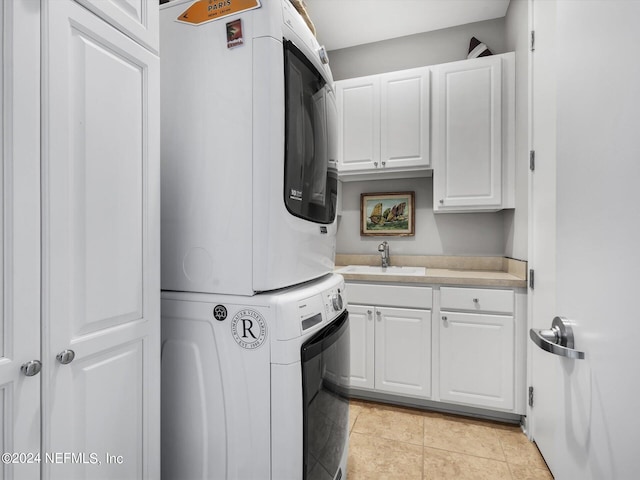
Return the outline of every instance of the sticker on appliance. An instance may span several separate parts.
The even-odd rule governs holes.
[[[231,324],[232,335],[236,342],[243,348],[253,350],[263,345],[267,337],[267,333],[266,322],[260,313],[251,309],[241,309],[233,318]]]
[[[231,48],[239,46],[244,44],[242,29],[242,23],[241,19],[237,19],[226,24],[227,40],[227,48]]]
[[[260,0],[197,0],[177,18],[177,21],[195,25],[199,25],[223,18],[225,17],[261,7]]]
[[[290,199],[300,201],[304,200],[303,199],[303,191],[292,188],[291,190],[290,188]]]

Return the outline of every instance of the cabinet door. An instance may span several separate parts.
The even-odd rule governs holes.
[[[377,168],[380,164],[380,85],[379,76],[370,76],[336,82],[338,109],[338,127],[339,167],[340,171],[350,171]]]
[[[160,378],[159,191],[159,58],[73,0],[43,1],[44,44],[43,182],[43,360],[47,362],[44,390],[43,450],[50,452],[94,452],[102,465],[87,463],[42,464],[45,478],[83,479],[88,478],[159,478],[160,438],[159,382]],[[76,356],[71,363],[56,361],[57,354],[72,349]]]
[[[40,130],[40,74],[40,0],[6,0],[0,3],[0,50],[2,54],[2,73],[0,77],[0,182],[0,437],[0,453],[36,453],[40,451],[40,391],[41,375],[25,376],[20,365],[33,360],[42,360],[40,348]],[[40,479],[40,467],[38,463],[26,463],[24,457],[21,462],[0,464],[0,479]]]
[[[440,400],[467,404],[482,407],[491,407],[509,410],[514,408],[514,318],[510,316],[441,312],[440,339]]]
[[[370,306],[353,305],[349,305],[350,339],[350,386],[361,388],[374,388],[374,324],[373,320],[374,312],[374,307]]]
[[[434,211],[470,207],[500,208],[502,200],[502,86],[501,57],[484,57],[477,59],[441,65],[433,68],[433,96],[434,100],[433,127]]]
[[[145,46],[157,54],[159,47],[159,12],[158,3],[154,0],[102,0],[98,2],[91,0],[76,0],[76,1],[106,20],[106,21]]]
[[[424,397],[430,397],[431,390],[431,310],[424,310],[377,307],[375,311],[375,390],[408,395]]]
[[[381,151],[380,160],[383,168],[405,167],[429,167],[429,71],[427,67],[384,74],[380,76],[381,88]]]

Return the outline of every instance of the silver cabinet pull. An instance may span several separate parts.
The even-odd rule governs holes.
[[[21,370],[24,375],[29,377],[34,376],[41,372],[42,364],[39,360],[32,360],[21,365]]]
[[[377,169],[378,166],[378,163],[379,162],[375,161],[374,164],[374,165]]]
[[[57,354],[56,358],[58,362],[64,365],[71,363],[74,359],[75,357],[75,353],[73,350],[67,349]]]
[[[479,299],[477,298],[473,298],[473,302],[477,304],[478,302],[479,304]]]
[[[447,316],[442,316],[442,320],[445,321],[449,320],[448,319]]]
[[[530,329],[530,338],[540,348],[550,353],[561,356],[574,359],[585,359],[585,353],[574,349],[574,338],[572,329],[567,319],[558,316],[553,319],[551,329],[546,330]]]

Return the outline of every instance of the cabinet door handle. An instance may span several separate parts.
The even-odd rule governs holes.
[[[374,165],[377,169],[378,166],[378,163],[379,162],[375,161],[374,164]]]
[[[384,167],[386,165],[386,161],[382,161],[382,166]]]
[[[381,311],[377,310],[376,313],[378,320],[379,321],[383,320],[382,319],[382,315]]]
[[[74,360],[75,356],[75,352],[73,350],[67,349],[57,354],[56,358],[59,363],[63,365],[66,365],[70,363]]]
[[[444,200],[442,199],[440,199],[439,202],[440,204],[444,204]]]
[[[34,376],[41,372],[42,364],[39,360],[32,360],[21,365],[21,370],[24,375],[29,377]]]
[[[477,298],[473,298],[473,302],[477,304],[479,303],[479,299]]]
[[[445,321],[449,320],[448,319],[447,316],[442,316],[442,320]]]

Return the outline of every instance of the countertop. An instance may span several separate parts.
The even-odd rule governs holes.
[[[426,256],[392,255],[390,266],[401,266],[426,267],[426,275],[407,275],[348,273],[340,272],[347,281],[379,282],[388,283],[406,283],[436,285],[482,286],[499,287],[525,288],[527,284],[527,262],[504,257],[439,256]],[[335,270],[351,265],[369,265],[378,266],[382,263],[379,255],[362,255],[336,254]]]

